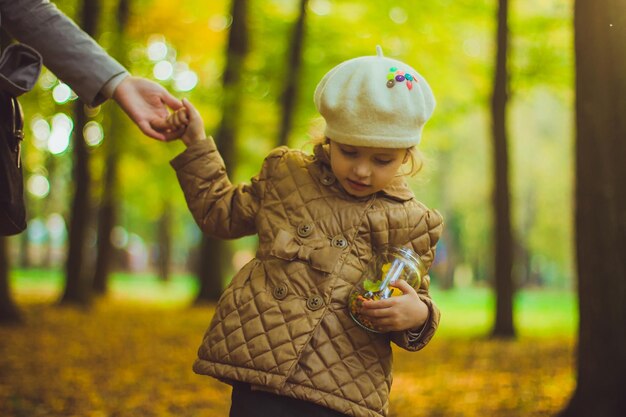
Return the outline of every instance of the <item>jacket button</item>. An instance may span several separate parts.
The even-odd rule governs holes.
[[[308,308],[313,311],[315,311],[323,307],[324,303],[322,297],[318,295],[311,295],[307,300],[307,304],[306,302],[307,308]]]
[[[348,242],[347,241],[343,236],[339,235],[339,236],[334,237],[331,242],[331,244],[333,247],[342,249],[348,246]]]
[[[331,174],[329,173],[325,175],[320,180],[322,184],[327,186],[331,185],[335,182],[336,178]]]
[[[298,226],[297,231],[298,236],[303,237],[308,237],[312,233],[314,228],[313,224],[307,223],[306,224],[302,224]]]
[[[287,295],[288,291],[286,284],[282,283],[273,288],[273,295],[276,299],[280,300],[284,299]]]

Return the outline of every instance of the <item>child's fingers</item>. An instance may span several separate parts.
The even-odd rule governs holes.
[[[189,123],[189,119],[187,109],[183,108],[182,108],[177,111],[177,113],[178,119],[181,124],[185,124],[185,125]]]
[[[162,133],[164,137],[163,141],[172,141],[172,140],[180,138],[184,133],[184,128],[180,128],[175,130],[171,131],[164,132]]]
[[[379,300],[368,300],[367,302],[363,302],[362,307],[363,310],[367,310],[371,311],[374,310],[390,308],[396,304],[396,300],[392,299],[395,297],[391,297],[391,298]]]
[[[373,319],[374,318],[379,318],[377,319],[393,316],[394,312],[392,308],[384,308],[386,309],[369,310],[361,309],[360,312],[361,314]]]
[[[188,121],[186,113],[184,108],[173,113],[168,117],[168,121],[172,126],[175,129],[179,129],[185,127],[188,123]]]
[[[399,279],[390,284],[390,286],[397,288],[401,290],[403,294],[407,294],[416,293],[415,289],[404,280],[403,279]]]
[[[187,114],[189,118],[189,120],[195,119],[201,117],[197,109],[186,99],[186,98],[182,100],[184,108],[187,110]]]
[[[372,322],[376,330],[377,330],[384,333],[397,330],[398,328],[398,324],[396,319],[394,318],[387,318],[383,319],[379,319]]]
[[[180,126],[183,124],[181,111],[179,110],[174,113],[174,122],[176,126]]]
[[[175,113],[172,113],[167,117],[165,125],[167,124],[167,128],[177,128],[179,124],[177,112],[173,112]],[[165,127],[166,127],[166,126],[162,126]]]

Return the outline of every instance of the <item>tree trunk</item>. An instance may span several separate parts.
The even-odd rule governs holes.
[[[108,130],[109,132],[104,147],[106,154],[105,159],[103,193],[98,218],[98,234],[96,260],[93,282],[93,289],[96,294],[103,295],[108,291],[108,280],[113,262],[114,249],[111,240],[112,231],[117,221],[118,203],[118,167],[120,155],[120,138],[122,134],[120,127],[123,123],[123,116],[121,108],[115,107],[110,109],[111,122]],[[117,12],[117,24],[115,48],[113,55],[123,65],[127,66],[127,59],[125,59],[124,37],[129,19],[130,9],[130,0],[119,0]]]
[[[626,415],[626,397],[624,393],[624,376],[626,372],[626,241],[626,163],[626,55],[623,50],[626,43],[626,3],[622,0],[576,0],[574,20],[576,63],[576,159],[575,214],[579,309],[580,314],[577,365],[577,387],[571,400],[560,417],[617,417]]]
[[[497,50],[494,89],[492,99],[492,131],[494,146],[495,189],[494,194],[495,220],[495,275],[494,280],[496,300],[496,308],[495,321],[492,333],[493,337],[515,337],[515,331],[513,321],[513,295],[514,291],[512,277],[512,237],[510,215],[508,161],[506,122],[506,115],[508,96],[507,52],[508,46],[508,0],[499,0],[499,4],[497,16],[498,23],[497,36]]]
[[[223,283],[222,278],[226,273],[226,266],[224,260],[228,254],[228,249],[223,241],[206,236],[203,236],[201,243],[202,254],[199,258],[198,267],[198,275],[200,279],[200,286],[194,304],[203,304],[209,302],[217,301],[221,295]]]
[[[454,273],[458,265],[463,262],[460,250],[460,238],[461,232],[460,219],[456,211],[453,206],[454,197],[451,191],[454,187],[450,184],[453,180],[452,175],[448,172],[442,172],[442,175],[438,178],[440,182],[437,188],[440,194],[441,206],[443,212],[447,213],[446,218],[446,226],[443,234],[441,238],[442,244],[437,250],[436,275],[438,285],[441,290],[449,290],[453,288],[455,284],[454,279]],[[441,166],[446,166],[451,164],[451,152],[448,150],[442,150],[439,155]]]
[[[32,267],[32,261],[30,255],[30,240],[27,232],[21,234],[19,238],[19,242],[20,248],[18,258],[18,264],[20,268],[26,269]],[[30,223],[31,217],[27,211],[27,223]],[[33,206],[27,203],[26,204],[27,207],[31,207]],[[27,198],[25,195],[25,199]]]
[[[45,169],[48,174],[48,177],[50,185],[50,195],[55,195],[60,186],[62,175],[57,175],[58,170],[57,157],[51,154],[47,154],[45,160]],[[41,267],[45,269],[49,269],[53,267],[57,267],[57,265],[53,265],[54,242],[51,235],[49,235],[47,244],[44,249],[43,261]],[[48,214],[60,211],[59,204],[65,204],[65,202],[53,202],[53,198],[46,198],[43,202],[42,212]]]
[[[21,315],[11,296],[9,281],[9,263],[7,239],[6,237],[0,236],[0,324],[19,324],[22,320]]]
[[[282,116],[278,141],[279,146],[288,145],[288,138],[292,123],[300,80],[300,71],[302,59],[302,48],[304,37],[304,30],[306,18],[306,11],[309,0],[300,0],[299,16],[294,27],[293,33],[291,40],[289,55],[284,77],[285,83],[285,88],[282,95]]]
[[[111,234],[117,220],[116,196],[116,181],[118,157],[118,150],[112,148],[117,148],[115,136],[111,130],[108,141],[105,145],[106,153],[106,158],[102,199],[98,213],[98,223],[96,255],[96,259],[93,280],[93,290],[95,294],[100,295],[106,294],[108,289],[108,279],[111,268],[112,261],[113,247],[111,240]]]
[[[85,254],[86,239],[90,215],[90,192],[91,180],[89,170],[89,155],[83,133],[83,129],[87,121],[87,116],[84,110],[84,104],[78,99],[74,106],[74,132],[73,151],[74,155],[73,180],[75,187],[69,226],[69,241],[68,256],[66,262],[66,286],[60,303],[65,303],[86,305],[90,303],[91,293],[91,278],[87,273]],[[82,29],[93,38],[100,11],[100,2],[95,0],[84,0],[82,12]]]
[[[235,167],[235,145],[237,130],[237,125],[241,112],[241,74],[248,48],[247,7],[247,0],[233,0],[231,13],[233,20],[229,34],[226,65],[224,70],[223,87],[222,119],[215,138],[221,155],[226,165],[227,172],[231,178]],[[218,300],[223,284],[223,273],[225,269],[225,262],[230,258],[226,242],[204,237],[201,244],[199,272],[200,288],[196,303]]]
[[[454,288],[455,284],[454,279],[454,275],[456,268],[462,261],[459,248],[460,234],[459,216],[455,212],[454,210],[446,211],[450,214],[446,218],[446,227],[442,239],[445,246],[445,255],[443,260],[444,264],[439,270],[440,272],[438,283],[441,290],[450,290]]]
[[[170,203],[165,203],[164,205],[162,214],[158,222],[158,255],[157,259],[158,273],[159,278],[163,281],[169,281],[171,272],[171,213],[172,209]]]

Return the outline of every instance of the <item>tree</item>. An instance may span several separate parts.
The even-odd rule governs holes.
[[[626,259],[626,195],[623,188],[626,183],[626,118],[626,56],[623,52],[626,44],[626,3],[622,0],[575,0],[574,14],[576,81],[576,157],[575,214],[579,309],[580,315],[578,334],[577,387],[569,403],[560,415],[564,417],[616,417],[626,415],[626,399],[623,382],[626,369]]]
[[[285,81],[285,88],[282,94],[282,115],[278,140],[278,146],[288,145],[288,138],[291,128],[300,79],[300,72],[302,60],[302,47],[304,39],[304,30],[306,18],[306,11],[309,0],[300,0],[299,15],[293,30],[286,68]]]
[[[162,213],[157,223],[157,258],[156,260],[159,278],[163,281],[168,281],[170,278],[171,270],[172,222],[172,208],[170,203],[167,200],[163,205]]]
[[[496,296],[496,314],[492,335],[496,337],[513,337],[515,333],[513,321],[513,294],[514,290],[512,276],[512,238],[510,213],[507,132],[506,128],[506,116],[508,96],[508,74],[507,67],[508,45],[508,0],[499,0],[499,5],[497,13],[497,48],[494,86],[491,105],[492,117],[492,130],[494,149],[495,184],[494,193],[495,221],[495,274],[494,281]]]
[[[120,156],[120,139],[123,134],[122,130],[124,114],[117,106],[110,111],[111,117],[108,139],[104,145],[105,155],[103,192],[98,217],[98,234],[96,260],[93,281],[93,289],[96,294],[105,294],[107,290],[108,279],[111,268],[114,249],[111,240],[111,235],[117,220],[118,206],[118,168]],[[117,9],[117,24],[115,48],[113,54],[123,66],[127,66],[123,44],[123,39],[128,23],[130,12],[130,0],[120,0]]]
[[[215,138],[222,157],[226,165],[228,175],[232,178],[235,166],[235,148],[237,129],[241,112],[241,99],[242,93],[241,76],[246,55],[248,51],[247,0],[233,0],[231,13],[232,17],[232,24],[229,34],[227,49],[227,58],[223,78],[223,88],[222,119]],[[199,269],[200,289],[195,303],[217,300],[221,294],[223,277],[225,273],[225,259],[229,259],[226,244],[222,241],[210,237],[204,236],[201,243]]]
[[[90,215],[90,198],[91,178],[89,170],[89,154],[83,133],[83,129],[88,118],[81,100],[77,100],[74,106],[73,155],[73,180],[75,187],[70,217],[69,232],[69,245],[66,263],[66,283],[61,303],[80,304],[89,304],[91,295],[91,277],[87,276],[85,257],[85,248]],[[93,38],[100,12],[100,2],[95,0],[83,0],[81,20],[83,30]]]
[[[9,259],[7,251],[7,238],[0,235],[0,323],[15,324],[21,322],[22,318],[19,310],[13,300],[11,296],[9,282]]]

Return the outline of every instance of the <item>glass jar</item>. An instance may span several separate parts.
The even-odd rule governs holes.
[[[367,300],[380,300],[403,294],[401,290],[390,285],[401,279],[416,289],[421,285],[421,281],[426,272],[424,265],[418,255],[409,248],[386,246],[374,256],[364,272],[361,281],[352,291],[349,298],[349,309],[351,317],[361,326],[370,331],[380,333],[370,321],[359,313],[362,303]]]

